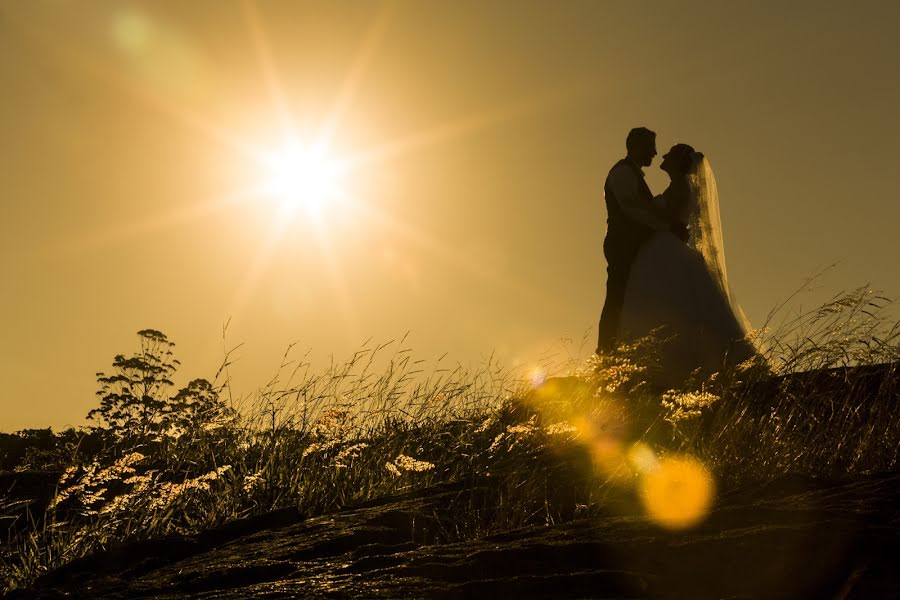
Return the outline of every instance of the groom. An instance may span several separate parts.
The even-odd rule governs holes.
[[[616,337],[631,265],[641,246],[654,232],[670,230],[672,226],[654,213],[652,205],[653,194],[644,179],[642,168],[650,166],[656,154],[656,133],[648,129],[639,127],[630,131],[626,139],[627,156],[612,167],[605,182],[604,191],[608,216],[606,237],[604,241],[604,254],[608,264],[607,293],[600,320],[597,354],[614,350],[617,344]]]

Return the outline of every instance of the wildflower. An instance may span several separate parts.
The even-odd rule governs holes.
[[[507,451],[509,451],[530,438],[537,432],[536,415],[533,415],[527,422],[508,426],[506,430],[506,439],[510,442]]]
[[[261,484],[265,483],[265,479],[262,475],[262,471],[257,472],[257,473],[246,476],[244,479],[242,488],[245,493],[251,493],[261,485]]]
[[[534,423],[534,417],[529,422],[522,424],[508,426],[507,433],[516,436],[524,437],[533,434],[536,429]]]
[[[159,510],[167,507],[180,497],[193,490],[201,492],[208,492],[211,488],[210,482],[218,479],[227,471],[232,469],[231,465],[223,465],[212,471],[192,479],[187,479],[180,483],[166,482],[154,489],[153,493],[153,497],[150,503],[150,510]]]
[[[720,400],[719,396],[703,390],[699,391],[679,392],[674,390],[670,390],[663,395],[661,401],[662,406],[667,409],[669,413],[666,418],[667,421],[673,422],[699,416],[705,408]]]
[[[124,494],[114,498],[102,508],[100,509],[99,514],[111,514],[121,512],[130,505],[135,496],[134,494]]]
[[[475,431],[477,433],[481,433],[487,430],[496,422],[497,418],[496,413],[491,413],[485,420]]]
[[[745,373],[749,371],[758,364],[758,360],[755,356],[747,359],[737,365],[736,369],[738,373]]]
[[[402,474],[400,470],[391,462],[387,462],[384,467],[391,473],[395,476],[399,476]]]
[[[104,484],[113,480],[121,479],[123,475],[130,475],[135,473],[134,465],[142,460],[146,457],[138,452],[133,452],[120,458],[110,466],[100,469],[98,463],[93,463],[86,468],[81,482],[87,487],[92,487]]]
[[[123,483],[133,486],[132,491],[133,494],[137,494],[144,491],[152,482],[152,477],[149,475],[136,475],[123,480]]]
[[[182,494],[185,488],[179,484],[174,484],[170,482],[165,482],[156,489],[156,495],[151,501],[149,510],[154,511],[162,509],[166,507]]]
[[[104,495],[108,488],[103,487],[96,490],[87,490],[81,497],[81,501],[84,506],[88,507],[98,503],[104,500]]]
[[[322,444],[314,443],[304,449],[302,453],[302,457],[305,457],[312,453],[317,451],[321,448]]]
[[[336,461],[340,462],[357,458],[361,455],[362,450],[368,447],[368,443],[358,443],[343,449],[337,456]]]
[[[322,443],[314,443],[307,447],[302,453],[302,457],[305,457],[315,452],[324,452],[341,444],[340,440],[335,439]]]
[[[489,453],[493,453],[500,445],[505,437],[505,432],[502,432],[496,436],[488,450]]]
[[[545,427],[544,432],[548,435],[554,436],[555,435],[574,435],[578,429],[567,421],[562,421]]]
[[[58,482],[58,485],[61,486],[66,483],[70,479],[71,479],[78,470],[78,465],[72,465],[67,468],[61,476]]]
[[[604,390],[609,393],[613,393],[617,391],[632,380],[636,376],[646,371],[646,367],[635,363],[627,359],[620,359],[614,364],[606,367],[601,371],[600,375],[605,383]]]
[[[397,468],[401,470],[415,472],[422,472],[431,470],[435,468],[434,464],[427,461],[419,460],[403,454],[397,456],[394,462]]]
[[[56,495],[52,498],[48,506],[49,509],[54,509],[56,506],[64,501],[79,489],[81,488],[72,487],[63,489],[58,491]]]
[[[342,440],[346,439],[354,424],[354,418],[349,408],[343,407],[335,407],[323,410],[312,430],[312,433],[323,438],[334,440]]]
[[[206,474],[199,476],[195,481],[213,481],[218,479],[226,472],[231,469],[231,465],[223,465],[212,471]]]

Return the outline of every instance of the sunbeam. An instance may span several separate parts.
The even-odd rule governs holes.
[[[258,65],[271,103],[280,124],[282,131],[293,131],[294,125],[289,106],[276,66],[265,31],[262,18],[257,11],[255,4],[252,0],[241,0],[240,4],[244,20],[257,60]]]
[[[104,225],[92,233],[65,240],[51,246],[47,251],[50,256],[58,258],[78,253],[94,252],[109,247],[147,237],[153,234],[199,222],[256,200],[259,191],[247,189],[226,198],[183,205],[168,211],[153,213],[137,219]]]
[[[318,138],[322,144],[330,144],[333,136],[341,121],[356,95],[359,86],[371,61],[376,53],[381,43],[392,13],[396,5],[396,0],[390,0],[383,4],[364,37],[355,59],[346,76],[339,92],[328,115],[323,122]]]
[[[259,151],[244,138],[199,112],[189,110],[167,99],[152,86],[142,85],[133,77],[126,77],[121,71],[105,64],[108,60],[104,60],[74,45],[61,46],[57,41],[49,38],[53,31],[45,30],[39,31],[14,23],[19,31],[29,39],[40,51],[49,56],[58,64],[71,66],[75,71],[88,76],[122,93],[139,101],[145,107],[174,120],[180,125],[199,133],[215,143],[220,144],[245,157],[250,158],[258,155]]]
[[[352,298],[351,292],[348,288],[341,265],[328,233],[324,227],[313,227],[313,233],[316,239],[325,268],[326,273],[339,309],[346,333],[350,339],[356,342],[360,339],[362,335]]]
[[[442,143],[448,142],[497,126],[553,109],[562,108],[565,104],[584,96],[585,92],[576,87],[536,95],[528,99],[497,108],[490,108],[467,115],[460,116],[422,131],[418,131],[368,150],[361,151],[348,159],[348,168],[360,169],[397,159],[413,152],[432,148]]]
[[[423,250],[466,275],[482,282],[502,288],[518,294],[524,294],[549,306],[554,304],[553,297],[538,288],[510,278],[475,261],[466,260],[453,245],[440,240],[437,236],[423,232],[421,228],[417,228],[403,222],[398,216],[379,211],[362,202],[354,202],[355,212],[373,224],[410,243],[418,249]]]
[[[232,316],[240,314],[253,294],[259,281],[267,270],[275,251],[288,228],[290,223],[290,219],[275,219],[268,234],[258,249],[251,266],[245,274],[230,303],[230,309],[228,314]]]

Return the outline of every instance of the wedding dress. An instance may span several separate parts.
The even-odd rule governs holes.
[[[725,366],[738,364],[756,355],[756,348],[746,338],[748,327],[742,312],[734,300],[727,280],[715,178],[707,160],[697,153],[686,183],[674,184],[655,200],[661,210],[677,194],[686,194],[676,218],[688,226],[689,237],[686,243],[667,230],[655,232],[639,251],[631,267],[617,339],[628,342],[658,331],[663,339],[658,354],[664,384],[675,385],[698,367],[705,372],[719,371]]]

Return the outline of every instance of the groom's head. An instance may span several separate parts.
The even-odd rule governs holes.
[[[631,130],[626,139],[627,157],[642,167],[650,166],[654,157],[656,156],[656,133],[644,127],[638,127]]]

